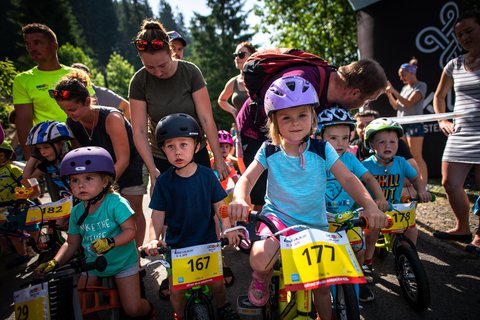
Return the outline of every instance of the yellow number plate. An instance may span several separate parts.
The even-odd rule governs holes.
[[[14,293],[15,311],[15,319],[20,320],[38,320],[49,320],[50,316],[49,312],[48,287],[47,283],[43,283],[30,287],[19,290]]]
[[[330,233],[319,230],[309,229],[287,237],[281,237],[281,255],[285,286],[287,291],[310,290],[321,286],[345,283],[365,283],[364,277],[344,230],[338,233]]]
[[[221,247],[220,243],[213,243],[209,244],[171,250],[172,259],[172,277],[174,289],[186,289],[197,285],[201,285],[215,281],[223,280],[223,272],[221,251]]]
[[[411,227],[415,226],[415,203],[403,203],[399,204],[394,204],[393,206],[394,210],[385,212],[386,214],[392,218],[393,224],[390,228],[381,230],[382,233],[403,233],[407,229]]]
[[[26,222],[27,225],[42,222],[64,218],[69,218],[72,207],[72,198],[68,197],[51,203],[44,204],[30,208],[27,213]]]
[[[347,236],[351,245],[353,245],[362,243],[362,239],[360,235],[364,232],[362,230],[360,227],[356,227],[356,228],[348,230],[347,232]],[[333,222],[329,222],[329,227],[328,232],[332,233],[336,232],[339,227],[343,225],[342,224]]]

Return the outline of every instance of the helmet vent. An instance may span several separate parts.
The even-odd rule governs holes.
[[[295,91],[295,82],[286,82],[286,85],[291,91]],[[304,89],[303,93],[305,91]]]
[[[86,165],[90,165],[91,164],[91,160],[86,160],[85,163]]]
[[[309,88],[309,87],[304,85],[302,89],[302,93],[306,92]]]

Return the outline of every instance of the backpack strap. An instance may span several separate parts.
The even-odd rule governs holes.
[[[325,151],[326,147],[326,142],[322,140],[314,139],[310,138],[310,142],[308,151],[316,154],[322,158],[322,159],[326,159]]]
[[[265,141],[264,144],[266,144],[265,150],[266,158],[267,158],[272,155],[280,151],[282,151],[281,150],[280,146],[276,146],[271,143],[271,141]]]

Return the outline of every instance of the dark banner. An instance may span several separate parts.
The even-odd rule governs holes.
[[[453,32],[453,25],[459,14],[460,9],[457,1],[422,0],[387,1],[383,0],[363,7],[360,5],[355,8],[355,2],[363,3],[366,1],[350,1],[355,9],[362,7],[357,13],[358,39],[358,45],[361,58],[372,58],[380,62],[393,86],[400,92],[403,85],[398,76],[398,70],[401,64],[408,62],[414,56],[418,61],[417,78],[427,84],[427,93],[425,98],[424,109],[425,114],[434,113],[433,106],[433,97],[443,69],[447,62],[462,53]],[[445,136],[440,132],[437,122],[424,123],[426,134],[424,142],[423,154],[429,170],[429,176],[433,178],[441,176],[441,159],[446,140]],[[373,103],[371,107],[379,111],[382,116],[396,116],[396,111],[392,109],[385,94]],[[447,98],[447,111],[452,111],[454,99],[451,91]]]

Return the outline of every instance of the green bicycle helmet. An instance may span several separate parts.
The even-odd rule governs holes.
[[[6,140],[4,140],[0,145],[0,151],[4,152],[6,155],[5,157],[10,160],[15,160],[16,156],[14,151],[10,143]]]
[[[402,126],[397,122],[391,119],[387,118],[379,118],[374,120],[368,124],[365,130],[364,137],[364,143],[367,148],[370,148],[370,142],[377,133],[384,130],[392,130],[397,132],[399,138],[403,136],[404,132]]]

